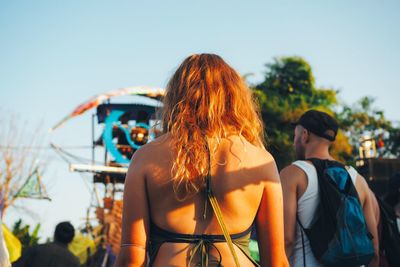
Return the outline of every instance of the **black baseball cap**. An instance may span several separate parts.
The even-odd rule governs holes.
[[[300,125],[306,129],[317,136],[322,137],[330,141],[334,141],[338,132],[339,126],[336,120],[331,116],[327,113],[315,110],[309,110],[301,116],[297,122],[292,123],[293,126]]]

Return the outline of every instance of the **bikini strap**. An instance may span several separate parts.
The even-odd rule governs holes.
[[[211,182],[211,157],[207,138],[206,140],[206,147],[208,155],[208,172],[206,176],[206,193],[217,219],[229,248],[234,259],[235,263],[237,267],[241,267],[236,253],[234,249],[233,243],[224,222],[222,213],[216,198],[214,194],[213,194]]]

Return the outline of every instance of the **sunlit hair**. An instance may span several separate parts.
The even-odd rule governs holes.
[[[264,140],[263,125],[259,115],[259,110],[251,91],[238,73],[227,64],[220,56],[212,54],[196,54],[186,58],[173,75],[168,83],[164,100],[162,124],[164,133],[169,133],[176,151],[176,157],[173,164],[172,173],[173,185],[178,198],[182,199],[191,194],[200,191],[204,184],[204,180],[208,170],[207,138],[214,138],[218,142],[230,135],[238,135],[254,145],[262,148]]]

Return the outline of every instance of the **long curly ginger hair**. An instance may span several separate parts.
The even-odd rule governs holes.
[[[176,154],[172,169],[173,186],[178,198],[184,199],[189,195],[199,192],[204,186],[209,166],[208,157],[208,147],[207,138],[217,139],[217,143],[229,135],[237,135],[242,137],[252,144],[260,147],[264,147],[264,134],[262,121],[259,115],[259,109],[251,91],[238,73],[225,62],[220,56],[212,54],[194,54],[185,59],[170,79],[166,89],[166,94],[163,101],[163,114],[162,118],[163,132],[171,135]]]

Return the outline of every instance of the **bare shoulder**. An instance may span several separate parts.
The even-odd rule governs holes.
[[[257,146],[249,142],[243,137],[235,135],[230,137],[223,140],[219,146],[223,150],[228,151],[231,156],[230,159],[238,165],[234,166],[239,170],[244,171],[249,177],[253,177],[252,179],[260,181],[272,181],[279,182],[279,174],[273,157],[265,148]]]
[[[296,184],[300,182],[298,181],[304,180],[305,177],[306,179],[306,174],[302,169],[292,163],[281,170],[280,174],[281,182],[285,184]]]
[[[168,146],[168,136],[164,135],[144,145],[139,149],[135,152],[131,160],[128,172],[132,172],[132,168],[137,172],[144,171],[150,166],[159,161],[159,157],[161,157],[166,150],[165,147]]]
[[[170,141],[170,137],[166,134],[164,134],[152,141],[140,147],[134,154],[132,158],[132,161],[144,160],[149,159],[149,160],[153,158],[155,154],[153,153],[157,153],[164,149],[165,149],[165,147],[169,145]]]
[[[367,182],[366,180],[361,174],[357,173],[356,183],[360,184],[363,190],[367,192],[368,190],[369,192],[369,187]]]
[[[360,174],[359,174],[355,168],[351,166],[347,166],[346,168],[352,176],[354,172],[356,176],[356,177],[354,185],[358,195],[360,201],[363,206],[368,202],[371,200],[371,194],[373,194],[369,187],[369,186],[366,179]]]
[[[270,163],[274,163],[275,165],[275,160],[270,152],[263,148],[257,147],[254,146],[254,152],[253,150],[254,155],[254,159],[255,158],[262,162],[266,164]]]
[[[279,174],[274,157],[272,156],[270,152],[263,148],[253,146],[248,153],[249,157],[248,161],[251,167],[257,170],[259,176],[262,177],[264,181],[280,182]]]
[[[370,197],[370,190],[368,184],[366,180],[361,174],[357,173],[357,175],[355,187],[359,196],[360,200],[363,206],[368,200],[372,199]]]

